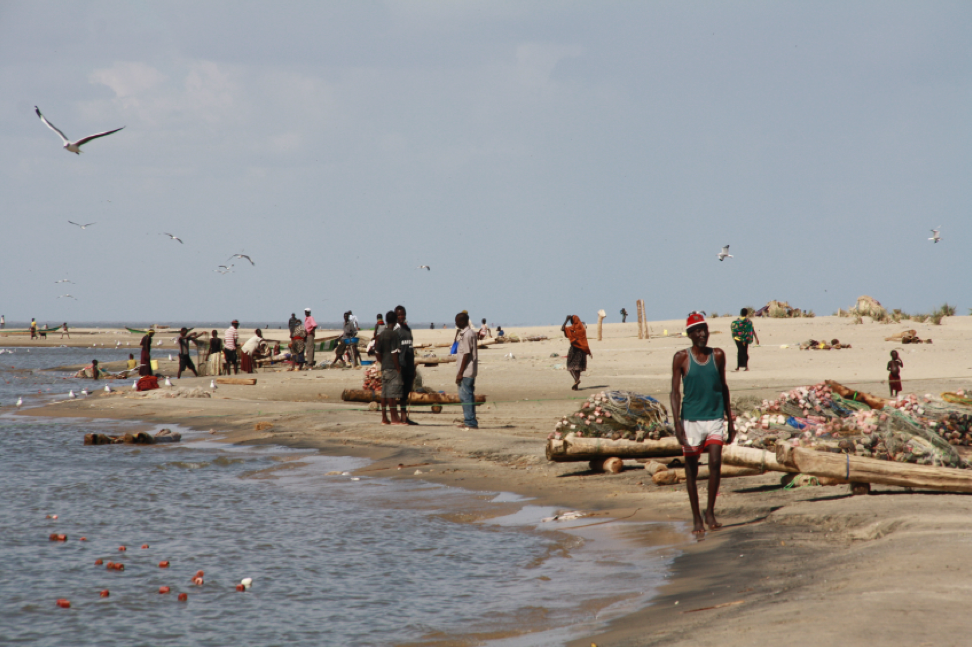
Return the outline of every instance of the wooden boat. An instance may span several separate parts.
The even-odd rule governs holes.
[[[126,327],[126,328],[130,333],[143,335],[151,331],[130,328]],[[178,330],[173,330],[167,329],[164,333],[169,333],[174,332],[178,333]],[[155,330],[150,330],[156,333],[156,334],[160,334],[162,331]],[[188,333],[195,329],[193,328],[188,328]]]

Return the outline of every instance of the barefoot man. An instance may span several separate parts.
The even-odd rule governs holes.
[[[682,446],[686,464],[686,483],[694,520],[693,534],[704,534],[706,524],[711,530],[721,527],[714,516],[714,507],[720,483],[722,452],[722,446],[733,441],[735,433],[730,406],[730,396],[725,376],[726,359],[724,351],[707,347],[709,331],[703,315],[699,313],[691,313],[687,320],[686,327],[692,346],[675,354],[672,368],[671,405],[676,437]],[[700,513],[696,482],[700,457],[703,451],[707,451],[709,459],[708,498],[704,519]],[[681,388],[683,384],[685,393],[683,398]],[[727,429],[724,419],[728,420]]]

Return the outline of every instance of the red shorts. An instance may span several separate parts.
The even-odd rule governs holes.
[[[687,445],[683,447],[683,455],[687,457],[697,457],[701,455],[704,449],[711,445],[725,445],[725,422],[722,418],[716,420],[692,421],[684,420],[682,422],[686,437]]]

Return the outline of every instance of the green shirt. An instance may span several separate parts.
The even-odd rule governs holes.
[[[741,341],[747,344],[751,344],[753,342],[754,334],[754,328],[752,322],[747,318],[741,318],[732,322],[731,327],[731,333],[734,340]]]

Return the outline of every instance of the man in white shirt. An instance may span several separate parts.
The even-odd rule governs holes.
[[[226,362],[227,370],[232,366],[234,374],[238,374],[239,370],[238,342],[239,336],[238,328],[239,326],[239,321],[234,319],[231,323],[231,326],[224,332],[224,355]]]
[[[249,339],[241,348],[242,355],[241,360],[241,367],[244,373],[253,373],[256,366],[254,361],[262,344],[265,342],[260,329],[256,329],[254,336]]]
[[[460,331],[458,342],[457,355],[458,370],[456,380],[464,415],[464,421],[460,428],[464,430],[478,429],[475,407],[475,380],[478,373],[478,342],[477,335],[469,325],[469,315],[463,312],[456,315],[455,322]]]

